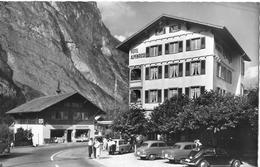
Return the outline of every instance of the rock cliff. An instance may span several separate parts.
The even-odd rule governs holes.
[[[22,103],[36,97],[47,95],[52,95],[56,93],[58,82],[60,82],[60,86],[61,92],[79,91],[96,104],[106,111],[112,110],[115,106],[115,97],[117,106],[122,109],[126,109],[128,104],[128,56],[114,48],[120,42],[112,36],[102,21],[101,15],[96,3],[92,2],[0,2],[0,95],[12,97],[19,103]]]

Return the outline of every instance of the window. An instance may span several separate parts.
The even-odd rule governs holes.
[[[173,96],[177,96],[182,94],[182,88],[170,88],[168,89],[164,89],[164,100],[172,98]]]
[[[148,80],[161,79],[162,77],[162,66],[153,66],[151,67],[146,67],[146,80]]]
[[[184,150],[189,150],[193,149],[192,145],[186,145],[184,148]]]
[[[203,49],[205,48],[205,37],[200,37],[202,38],[196,38],[188,40],[186,40],[186,51],[190,51],[194,50]]]
[[[186,87],[185,90],[185,95],[191,98],[196,98],[200,96],[200,95],[204,93],[205,89],[205,86],[193,86],[191,87]]]
[[[131,90],[130,93],[130,102],[132,103],[141,102],[141,90]]]
[[[178,77],[182,77],[183,73],[183,63],[179,63],[177,64],[165,65],[165,78],[171,78]]]
[[[52,114],[51,118],[55,120],[68,120],[68,112],[66,111],[57,111],[53,113]]]
[[[156,103],[161,102],[161,90],[149,90],[145,91],[145,103]]]
[[[132,69],[131,71],[131,75],[130,73],[131,77],[131,79],[130,77],[131,81],[137,80],[141,80],[141,69],[139,68],[135,68],[137,69]]]
[[[195,75],[204,75],[205,73],[205,60],[197,60],[199,61],[186,62],[186,76]]]
[[[153,147],[158,147],[158,143],[154,143],[150,146]]]
[[[133,54],[138,53],[138,49],[136,48],[132,49],[131,50],[132,55]]]
[[[181,30],[181,25],[179,24],[175,25],[170,25],[169,30],[170,33],[176,32],[180,30]]]
[[[166,143],[159,143],[159,147],[166,147],[167,146]]]
[[[87,114],[84,112],[74,112],[73,116],[73,120],[88,120]]]
[[[155,32],[155,35],[161,35],[166,33],[166,31],[165,27],[159,27],[161,28],[157,28]]]
[[[171,54],[178,53],[183,51],[183,42],[181,41],[176,41],[178,42],[174,42],[165,44],[165,54]]]
[[[232,84],[232,74],[231,70],[230,70],[224,66],[220,63],[217,63],[217,76],[227,82],[231,84]]]
[[[147,56],[145,57],[153,57],[157,56],[162,55],[162,45],[153,45],[155,46],[146,47],[146,54]]]

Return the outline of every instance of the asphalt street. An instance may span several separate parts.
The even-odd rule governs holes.
[[[0,157],[0,163],[2,163],[3,167],[72,167],[70,166],[77,167],[105,167],[92,160],[87,158],[87,145],[84,143],[75,143],[73,144],[57,144],[40,147],[21,147],[12,149],[12,153],[10,155],[6,156]],[[77,156],[77,152],[73,152],[73,150],[79,148],[83,148],[84,150],[84,146],[86,149],[86,154],[81,154],[81,156]],[[65,153],[69,151],[73,153],[70,153],[70,156],[61,156]]]

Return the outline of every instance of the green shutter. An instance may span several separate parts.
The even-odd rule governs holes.
[[[149,47],[146,47],[146,57],[149,57],[150,56],[149,51]]]
[[[200,88],[200,92],[202,95],[205,91],[205,86],[201,86]]]
[[[145,80],[149,80],[149,67],[146,67],[145,74]]]
[[[167,65],[165,65],[164,68],[164,78],[168,78],[169,74],[168,76],[168,70],[169,66]]]
[[[164,89],[164,101],[168,99],[168,89]]]
[[[145,91],[145,103],[149,103],[149,91]]]
[[[206,69],[205,68],[205,60],[202,60],[201,63],[201,73],[202,75],[205,74]]]
[[[162,45],[158,45],[158,55],[162,55]]]
[[[158,66],[158,79],[161,79],[162,77],[162,66]]]
[[[186,62],[186,71],[185,76],[190,76],[190,62]]]
[[[162,98],[161,95],[162,97],[161,90],[157,90],[158,92],[158,102],[160,103],[162,100]]]
[[[187,87],[185,89],[185,95],[189,97],[189,89],[191,88]]]
[[[182,95],[182,88],[178,88],[178,96]]]
[[[183,63],[179,63],[179,77],[182,77],[183,75]]]
[[[169,43],[168,43],[166,44],[165,45],[165,54],[169,54]]]
[[[201,49],[204,49],[205,47],[205,37],[202,37],[201,40]]]
[[[183,41],[179,41],[179,52],[182,52],[183,50]]]
[[[190,44],[190,40],[186,40],[186,51],[190,51],[191,49]]]

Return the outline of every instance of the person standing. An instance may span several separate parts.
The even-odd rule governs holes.
[[[88,146],[89,158],[91,158],[93,151],[93,138],[90,138],[89,143],[88,141]]]
[[[93,148],[94,158],[96,158],[96,149],[95,144],[96,146],[97,139],[95,138],[93,143],[93,147],[91,148]]]
[[[96,138],[94,146],[96,149],[96,155],[99,160],[101,153],[101,144]]]

